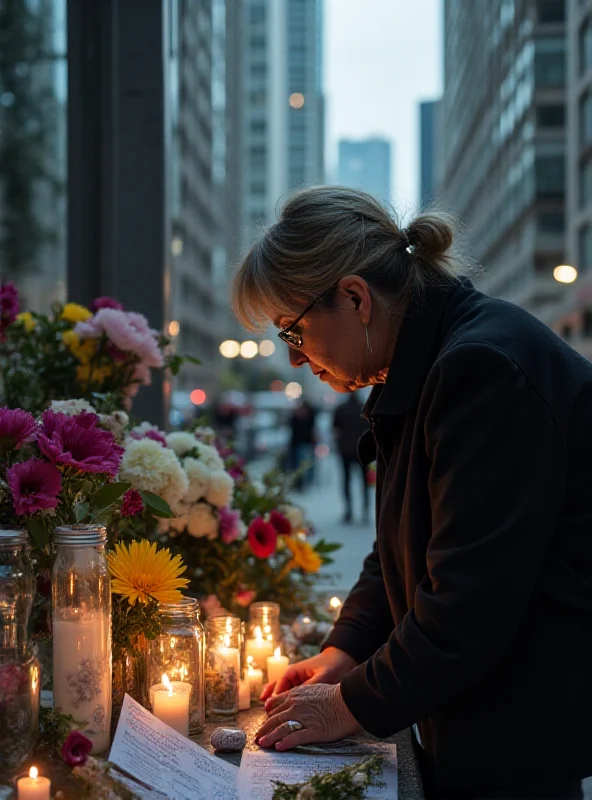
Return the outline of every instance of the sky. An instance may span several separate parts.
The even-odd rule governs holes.
[[[324,0],[324,75],[327,115],[327,173],[329,182],[334,177],[337,157],[337,144],[340,138],[361,138],[378,135],[389,139],[393,146],[392,200],[399,212],[410,213],[417,204],[419,177],[419,101],[438,98],[442,86],[441,0]]]

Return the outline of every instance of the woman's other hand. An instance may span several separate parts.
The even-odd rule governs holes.
[[[357,666],[357,662],[345,652],[335,647],[329,647],[318,655],[290,666],[286,672],[277,683],[269,683],[264,687],[260,699],[264,701],[274,695],[280,694],[300,685],[321,683],[328,684],[337,684],[350,671]]]
[[[363,729],[349,711],[342,697],[340,686],[319,684],[308,686],[300,686],[268,699],[265,706],[269,718],[258,731],[255,740],[261,747],[284,751],[301,745],[335,741],[354,735]],[[302,729],[294,730],[290,728],[289,722],[298,722]]]

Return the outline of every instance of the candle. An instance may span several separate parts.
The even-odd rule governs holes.
[[[240,680],[239,689],[239,711],[249,710],[251,705],[251,694],[250,681],[248,671],[246,674],[246,678]]]
[[[189,704],[191,692],[191,684],[182,682],[171,682],[166,674],[162,674],[162,684],[156,684],[150,687],[150,697],[154,716],[184,736],[189,736]]]
[[[287,670],[289,665],[289,660],[287,656],[281,656],[281,650],[278,646],[275,651],[273,656],[269,657],[267,660],[268,680],[270,683],[274,683],[278,682]]]
[[[253,660],[250,655],[247,659],[248,664],[247,671],[250,686],[251,700],[258,701],[262,692],[263,684],[263,670],[253,667]]]
[[[334,621],[337,621],[341,612],[342,602],[338,597],[335,596],[330,599],[329,603],[329,607],[333,617]]]
[[[50,779],[38,776],[38,771],[36,767],[31,767],[29,771],[29,777],[25,777],[18,779],[17,784],[18,800],[50,800]]]
[[[252,658],[253,666],[257,668],[264,668],[268,657],[272,656],[273,652],[273,642],[268,639],[264,638],[261,627],[257,626],[255,629],[255,637],[246,641],[246,656]]]

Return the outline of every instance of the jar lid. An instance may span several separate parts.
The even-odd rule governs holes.
[[[26,529],[8,528],[0,528],[0,547],[5,546],[23,546],[28,544],[28,534]]]
[[[95,525],[91,525],[78,524],[69,526],[61,526],[55,529],[53,537],[55,544],[62,545],[70,545],[75,546],[104,544],[107,540],[107,532],[105,526]]]

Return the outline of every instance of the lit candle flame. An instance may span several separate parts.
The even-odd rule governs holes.
[[[269,625],[265,625],[264,630],[265,633],[267,634],[271,632],[271,626]]]
[[[263,638],[262,630],[260,626],[256,626],[254,632],[256,641],[257,640],[262,640]]]
[[[226,630],[228,634],[230,634],[232,630],[231,620],[230,617],[227,617],[226,622]]]
[[[172,684],[167,674],[166,673],[162,675],[162,683],[164,686],[168,691],[168,695],[171,696],[173,695],[173,689]]]
[[[231,647],[230,646],[230,637],[229,635],[225,635],[224,638],[224,646],[227,648]]]
[[[305,624],[310,624],[311,620],[311,618],[307,616],[305,617],[303,617],[302,622]]]
[[[332,597],[329,603],[331,609],[336,610],[340,608],[342,604],[341,600],[337,597]]]
[[[250,666],[252,666],[253,660],[254,660],[252,655],[251,657],[250,654],[247,658],[247,664]]]
[[[34,766],[32,766],[29,771],[29,776],[32,780],[36,780],[38,777],[38,769]]]
[[[281,648],[279,647],[277,647],[274,652],[274,658],[279,659],[281,656]]]

